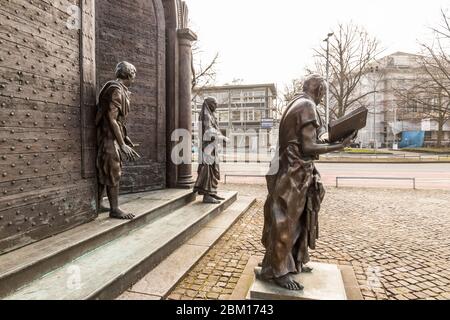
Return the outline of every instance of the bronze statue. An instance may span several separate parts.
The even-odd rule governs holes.
[[[110,217],[121,219],[133,219],[134,215],[123,211],[118,207],[119,184],[122,172],[122,159],[121,152],[128,158],[126,159],[133,161],[140,157],[138,153],[132,148],[135,146],[127,134],[126,125],[126,120],[130,110],[130,93],[127,88],[134,82],[136,74],[136,68],[131,64],[125,61],[118,64],[115,71],[117,79],[107,82],[100,91],[96,119],[98,151],[97,158],[98,184],[98,202],[101,210],[107,209],[101,205],[105,188],[110,205]]]
[[[220,203],[220,201],[225,199],[217,195],[217,187],[220,180],[220,172],[218,160],[218,155],[217,151],[218,147],[218,142],[223,139],[228,140],[221,134],[215,114],[217,103],[216,99],[212,97],[208,97],[204,101],[199,117],[199,121],[201,130],[199,130],[199,139],[201,146],[201,150],[199,150],[199,155],[198,176],[194,187],[194,191],[203,196],[203,203]]]
[[[274,280],[279,286],[292,290],[302,290],[303,286],[292,278],[291,274],[297,274],[301,272],[311,272],[312,269],[304,265],[309,261],[308,248],[314,249],[316,240],[318,236],[318,214],[325,192],[321,182],[319,173],[315,167],[314,162],[320,154],[340,150],[350,144],[356,133],[356,131],[339,143],[329,144],[325,142],[326,131],[315,106],[322,101],[326,88],[326,83],[320,75],[309,75],[303,83],[303,92],[295,96],[284,112],[280,122],[278,151],[271,164],[271,171],[266,176],[268,194],[264,207],[264,225],[262,241],[266,251],[261,267],[261,272],[258,276],[265,280]]]

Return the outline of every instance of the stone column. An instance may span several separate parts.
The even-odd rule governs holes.
[[[177,30],[178,35],[179,53],[179,119],[178,128],[187,130],[189,133],[188,139],[189,151],[188,159],[192,159],[192,154],[191,150],[192,142],[192,102],[191,104],[192,94],[191,90],[192,82],[192,42],[197,40],[197,36],[190,29],[186,28]],[[178,166],[177,187],[184,188],[191,188],[194,183],[192,175],[192,163],[185,163]]]

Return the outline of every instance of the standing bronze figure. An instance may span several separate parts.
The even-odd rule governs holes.
[[[203,196],[203,203],[220,203],[220,201],[225,199],[217,195],[217,187],[220,180],[220,174],[218,154],[218,143],[220,140],[227,139],[221,133],[215,114],[217,103],[216,99],[212,97],[208,97],[204,101],[199,117],[199,123],[201,127],[199,131],[199,139],[201,146],[201,150],[199,150],[199,155],[198,176],[194,187],[194,191]]]
[[[141,156],[133,149],[134,145],[127,134],[126,125],[126,120],[130,110],[130,93],[127,88],[134,82],[136,74],[136,70],[134,66],[127,62],[120,62],[116,68],[116,75],[117,79],[107,82],[100,91],[96,118],[98,151],[97,158],[98,184],[98,202],[101,209],[106,209],[102,205],[102,200],[105,189],[107,194],[110,205],[110,217],[121,219],[133,219],[134,215],[130,213],[126,213],[120,209],[118,204],[119,184],[122,172],[122,161],[121,152],[123,152],[128,160],[134,161]]]
[[[303,92],[295,96],[285,110],[280,122],[278,151],[271,164],[271,170],[266,177],[268,194],[264,207],[264,225],[262,241],[266,251],[261,267],[260,279],[273,280],[280,286],[292,290],[302,290],[303,286],[292,278],[291,274],[296,274],[300,272],[310,272],[313,270],[305,266],[309,259],[308,248],[314,249],[316,240],[318,236],[318,214],[325,192],[321,182],[319,173],[315,167],[314,162],[320,154],[340,150],[351,143],[355,133],[338,143],[330,144],[319,138],[324,137],[326,132],[316,108],[323,98],[326,90],[326,83],[320,75],[311,75],[306,78],[303,85]]]

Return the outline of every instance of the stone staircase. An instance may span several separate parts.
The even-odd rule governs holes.
[[[180,249],[199,238],[204,231],[218,239],[239,216],[249,208],[255,199],[244,198],[235,203],[237,196],[237,192],[227,192],[221,193],[226,199],[219,204],[203,204],[190,190],[169,189],[165,190],[122,196],[120,200],[122,208],[136,214],[136,219],[129,221],[109,219],[106,212],[94,221],[49,238],[0,256],[0,297],[4,299],[50,300],[71,299],[114,299],[133,286],[141,279],[158,273],[158,265],[168,264],[175,250],[178,260],[190,261],[167,277],[171,280],[161,286],[169,290],[207,250],[208,246],[195,246],[195,256],[188,250],[184,251]],[[160,292],[161,285],[153,289],[147,285],[147,290]],[[163,292],[155,297],[163,298]]]

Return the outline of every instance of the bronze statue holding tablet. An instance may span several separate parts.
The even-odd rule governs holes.
[[[285,110],[280,122],[278,151],[271,164],[271,170],[266,176],[268,194],[264,207],[264,226],[262,238],[262,242],[266,250],[258,278],[265,280],[272,280],[280,286],[290,290],[302,290],[303,286],[291,276],[301,272],[312,272],[312,269],[306,266],[310,259],[308,249],[315,249],[318,232],[318,215],[325,191],[321,182],[320,175],[314,164],[320,154],[341,150],[350,144],[355,137],[357,130],[364,127],[367,110],[359,109],[350,115],[332,123],[330,127],[330,143],[326,143],[320,138],[326,131],[316,108],[323,98],[327,85],[321,75],[309,75],[304,82],[303,92],[295,96]]]

